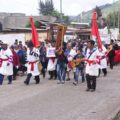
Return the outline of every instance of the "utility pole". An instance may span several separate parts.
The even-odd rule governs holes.
[[[115,15],[115,0],[113,0],[113,4],[114,12],[114,22],[113,26],[115,29],[115,22],[116,24]]]
[[[118,25],[119,35],[120,33],[120,8],[119,4],[120,6],[120,2],[119,0],[118,11]]]
[[[63,17],[62,14],[62,0],[60,0],[60,21],[62,22]]]
[[[120,22],[119,24],[120,20],[120,12],[119,11],[120,9],[118,7],[118,24],[119,34],[120,32]]]

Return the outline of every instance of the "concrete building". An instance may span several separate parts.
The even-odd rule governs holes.
[[[0,31],[2,32],[3,31],[10,30],[14,28],[25,28],[26,26],[29,22],[29,17],[31,16],[26,16],[25,14],[21,13],[0,13]],[[51,16],[33,16],[34,20],[34,21],[38,21],[43,20],[47,21],[51,23],[56,21],[56,18]]]

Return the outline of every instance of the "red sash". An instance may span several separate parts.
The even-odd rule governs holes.
[[[29,62],[27,63],[31,64],[31,71],[34,71],[34,64],[38,62],[39,61],[35,61],[33,62]]]
[[[0,58],[0,68],[2,65],[3,61],[8,61],[8,59],[4,59]]]

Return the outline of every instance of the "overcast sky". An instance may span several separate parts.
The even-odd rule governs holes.
[[[26,13],[28,15],[37,15],[39,14],[38,9],[39,7],[38,6],[39,0],[0,0],[0,12],[10,12],[19,13],[17,12],[22,13]],[[97,4],[97,6],[102,5],[108,3],[112,3],[114,1],[118,1],[116,0],[62,0],[63,10],[63,12],[67,15],[77,15],[83,11],[85,11],[95,7]],[[60,10],[60,0],[53,0],[55,9]]]

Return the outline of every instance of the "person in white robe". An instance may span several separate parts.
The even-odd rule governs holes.
[[[11,84],[12,83],[13,69],[13,55],[11,49],[10,51],[10,47],[9,49],[7,43],[3,43],[2,45],[2,49],[0,51],[0,85],[4,84],[3,83],[4,76],[7,76],[9,81],[8,84]]]
[[[36,84],[39,84],[40,82],[40,76],[39,78],[40,72],[38,67],[39,61],[39,49],[35,48],[33,45],[32,41],[29,41],[28,44],[27,43],[29,50],[28,48],[27,55],[27,77],[25,81],[23,82],[27,85],[29,85],[30,79],[33,75],[35,78]]]
[[[52,78],[57,79],[57,75],[56,70],[57,59],[55,53],[56,49],[55,48],[55,43],[53,43],[55,42],[51,43],[51,46],[47,48],[47,58],[49,59],[48,62],[47,71],[48,71],[50,76],[49,80],[54,79]]]
[[[107,53],[108,55],[107,49],[103,46],[102,45],[102,50],[99,49],[99,53],[100,65],[100,71],[99,76],[101,73],[101,69],[105,77],[107,74]]]
[[[98,75],[99,71],[99,62],[100,62],[98,58],[97,59],[98,53],[98,48],[97,50],[94,46],[95,42],[93,40],[89,40],[91,41],[88,41],[87,46],[88,48],[86,54],[86,71],[85,69],[86,75],[87,87],[86,91],[89,91],[94,92],[96,89],[96,79]]]

